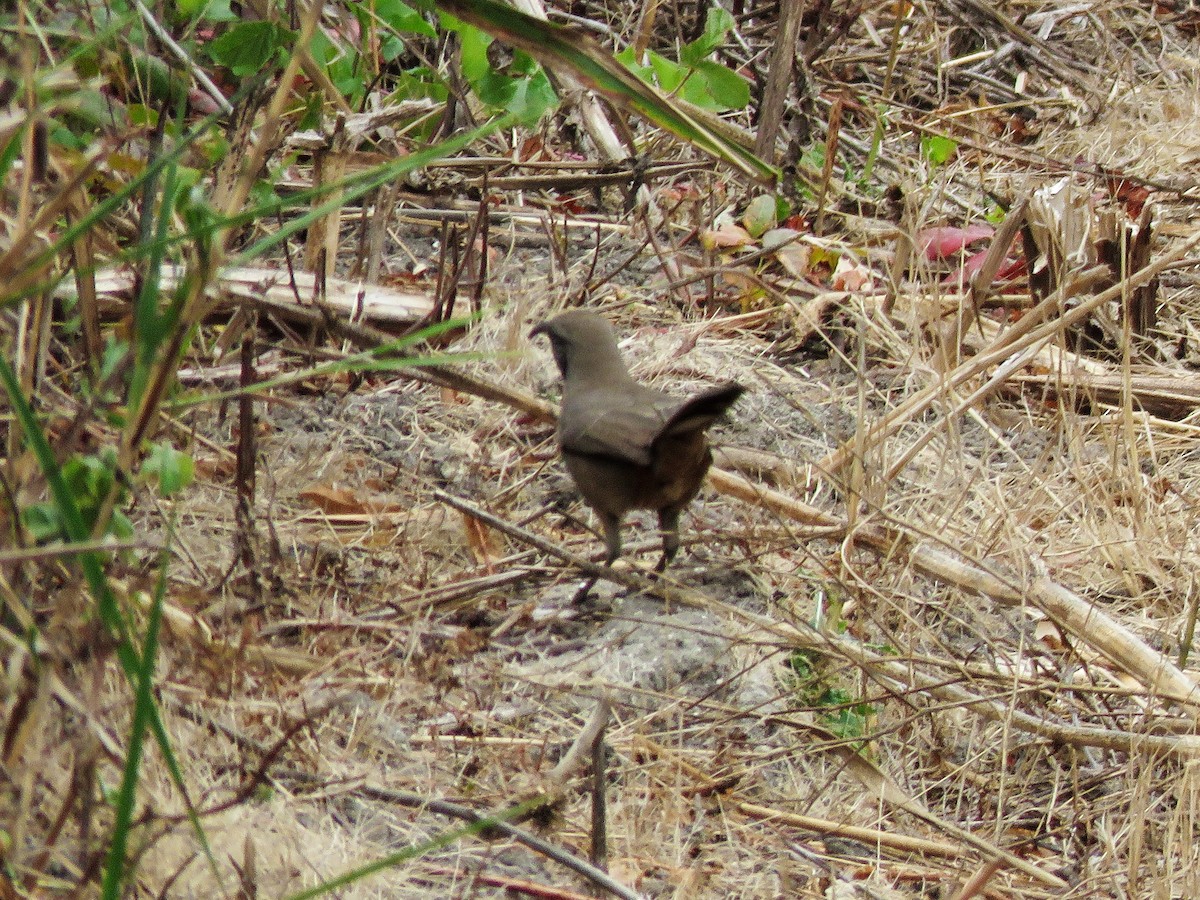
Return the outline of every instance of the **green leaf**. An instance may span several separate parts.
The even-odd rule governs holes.
[[[375,0],[374,7],[375,15],[388,26],[396,31],[410,33],[430,38],[436,38],[437,33],[419,12],[399,0]],[[364,4],[353,4],[359,8],[363,8]]]
[[[401,73],[397,78],[392,96],[397,99],[409,99],[426,98],[439,102],[445,102],[449,94],[449,89],[437,76],[432,70],[424,67],[418,67]]]
[[[702,61],[696,65],[695,70],[717,108],[724,109],[743,109],[750,103],[750,86],[748,81],[738,74],[714,62]]]
[[[774,195],[764,194],[756,197],[749,203],[743,217],[742,223],[751,236],[759,238],[769,229],[774,227],[777,223],[777,203]]]
[[[522,123],[528,125],[536,124],[543,116],[557,105],[558,99],[547,76],[540,70],[534,74],[515,81],[513,95],[504,108],[518,116]]]
[[[251,188],[250,195],[252,207],[258,209],[270,209],[279,205],[281,200],[275,189],[275,184],[274,180],[258,179]]]
[[[684,46],[680,52],[680,62],[686,66],[696,67],[718,48],[725,40],[726,36],[736,23],[732,15],[721,6],[713,5],[708,9],[704,32],[700,38]]]
[[[653,77],[653,68],[649,65],[643,64],[635,59],[635,51],[633,47],[629,46],[615,55],[614,59],[619,62],[644,81],[648,83],[652,83]]]
[[[238,21],[241,17],[231,9],[231,0],[177,0],[177,5],[182,13],[193,18],[198,18],[208,22],[225,22]],[[197,14],[193,16],[185,11],[185,7],[190,8],[194,7],[198,9]]]
[[[957,142],[948,137],[940,135],[925,135],[921,137],[920,144],[922,156],[935,168],[939,167],[947,162],[957,150]]]
[[[493,107],[506,109],[512,101],[516,92],[516,86],[513,80],[491,70],[489,70],[469,83],[481,101]]]
[[[824,143],[818,143],[813,145],[801,154],[800,161],[805,166],[818,170],[823,169],[825,163],[826,149]]]
[[[90,531],[94,526],[109,495],[116,483],[116,454],[110,447],[95,455],[70,457],[61,467],[62,482],[73,500],[83,525]],[[72,540],[72,532],[57,503],[37,503],[24,508],[21,513],[23,522],[35,541]],[[121,538],[132,537],[133,530],[128,518],[114,509],[105,532]],[[114,497],[119,504],[127,493],[119,487]]]
[[[39,503],[25,507],[21,512],[22,521],[35,543],[43,543],[65,536],[66,529],[54,503]]]
[[[209,0],[176,0],[175,6],[178,15],[186,19],[192,20],[197,18],[206,11],[206,7],[209,5]]]
[[[309,47],[314,58],[325,66],[328,76],[338,90],[352,106],[357,107],[361,100],[364,86],[360,55],[345,43],[332,41],[323,31],[319,30],[313,34]]]
[[[141,470],[146,476],[157,479],[161,496],[168,497],[180,491],[190,485],[194,477],[194,461],[190,455],[177,450],[166,444],[156,444],[151,447]]]
[[[406,47],[404,41],[391,34],[385,34],[381,36],[380,45],[380,55],[383,61],[390,63],[396,59],[405,51]]]
[[[104,497],[113,482],[113,471],[97,456],[74,456],[64,464],[62,470],[64,479],[89,524],[94,522],[95,507],[100,499]]]
[[[121,510],[114,510],[111,515],[110,521],[107,529],[107,533],[121,540],[129,540],[133,538],[135,533],[134,527],[128,517]]]
[[[460,72],[474,86],[475,82],[480,81],[490,73],[494,74],[487,56],[487,48],[493,39],[476,27],[463,23],[458,29],[460,41]]]
[[[815,667],[810,651],[802,650],[798,650],[793,652],[787,661],[787,665],[791,668],[798,678],[805,681],[815,677]]]
[[[129,121],[131,125],[152,127],[156,125],[158,120],[158,114],[156,110],[139,103],[128,104],[127,110],[129,115]]]
[[[644,81],[656,85],[665,93],[670,95],[678,93],[684,100],[707,110],[719,111],[744,108],[750,102],[750,87],[745,78],[717,63],[700,58],[682,65],[650,50],[647,54],[647,65],[634,64],[632,48],[628,48],[616,57]]]
[[[128,73],[139,86],[138,96],[160,103],[167,103],[173,106],[186,96],[188,88],[187,83],[177,70],[174,70],[158,57],[133,49],[125,55],[124,62]]]
[[[119,366],[122,365],[130,349],[128,342],[117,338],[110,333],[102,354],[99,375],[99,380],[103,382],[111,378],[116,372]]]
[[[673,94],[678,91],[689,74],[687,68],[669,60],[662,56],[651,51],[647,56],[649,63],[659,87],[667,94]]]
[[[236,76],[245,77],[262,71],[277,53],[290,45],[294,36],[290,31],[273,23],[272,22],[243,22],[230,28],[227,32],[208,45],[208,52],[214,62],[227,68]]]
[[[481,100],[488,105],[514,113],[526,124],[535,123],[546,112],[557,104],[557,98],[547,76],[532,57],[521,51],[515,52],[509,70],[522,74],[516,78],[496,71],[492,66],[487,51],[493,38],[474,26],[463,24],[459,27],[461,46],[461,72]]]

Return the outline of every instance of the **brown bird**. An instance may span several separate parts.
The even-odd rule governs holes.
[[[732,382],[702,391],[688,399],[680,399],[637,383],[630,375],[618,349],[615,333],[607,321],[594,313],[578,310],[565,312],[533,328],[531,336],[546,335],[563,378],[563,399],[558,428],[559,445],[567,468],[585,501],[594,509],[604,529],[607,550],[606,565],[611,565],[621,553],[621,521],[631,509],[647,509],[657,512],[664,553],[655,570],[663,571],[679,549],[679,517],[698,492],[712,459],[705,432],[744,392],[744,387]],[[588,581],[576,596],[577,601],[592,587]]]

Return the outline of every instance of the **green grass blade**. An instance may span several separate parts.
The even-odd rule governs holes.
[[[138,668],[135,674],[135,702],[121,786],[115,804],[115,821],[102,883],[102,897],[106,900],[116,900],[120,896],[124,873],[124,864],[133,815],[145,735],[147,728],[156,715],[153,692],[154,684],[154,672],[165,597],[168,551],[164,548],[160,558],[160,571],[142,645]],[[168,522],[166,548],[173,534],[173,522]]]
[[[420,844],[401,850],[361,867],[351,870],[312,888],[291,895],[285,900],[310,900],[354,883],[380,871],[411,861],[431,852],[445,847],[465,837],[477,834],[501,822],[506,822],[519,817],[543,803],[544,798],[537,798],[450,832],[445,833]]]

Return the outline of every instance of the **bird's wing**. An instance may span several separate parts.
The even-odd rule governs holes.
[[[685,401],[651,389],[613,392],[599,391],[576,397],[564,405],[559,427],[561,444],[564,452],[607,457],[643,466],[652,464],[655,443],[706,429],[736,401],[745,390],[733,382],[704,390]]]
[[[561,444],[564,452],[607,457],[643,466],[651,464],[651,447],[680,404],[678,400],[652,392],[631,397],[625,396],[618,398],[599,396],[583,397],[565,405],[559,426]]]

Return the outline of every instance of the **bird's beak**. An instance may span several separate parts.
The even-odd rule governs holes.
[[[535,326],[529,333],[529,337],[533,338],[544,334],[548,334],[548,330],[547,323],[543,322]]]

